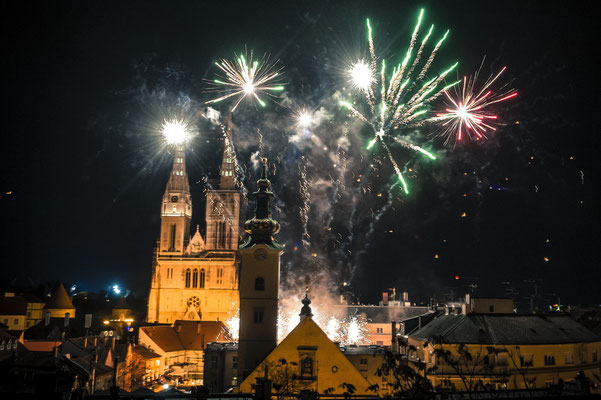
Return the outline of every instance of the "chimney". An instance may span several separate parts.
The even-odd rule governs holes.
[[[422,325],[422,316],[419,316],[418,319],[418,329],[421,329]],[[448,307],[446,310],[448,311]]]
[[[49,310],[46,310],[44,313],[44,325],[47,326],[49,325],[50,321],[50,315],[51,315]]]
[[[201,332],[201,323],[199,322],[197,322],[197,326],[196,333],[198,336]]]
[[[182,324],[178,323],[176,325],[175,323],[176,331],[177,333],[181,333],[181,325]]]
[[[115,347],[116,337],[114,334],[111,339],[111,351],[113,352],[115,351]]]
[[[64,327],[67,327],[69,325],[70,313],[66,312],[68,313],[65,313],[64,322]]]
[[[388,304],[388,299],[389,293],[387,292],[383,292],[382,295],[382,305],[387,306]]]
[[[84,338],[84,346],[83,344],[84,349],[86,349],[88,345],[88,338],[87,334]]]

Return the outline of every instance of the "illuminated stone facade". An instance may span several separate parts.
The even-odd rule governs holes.
[[[238,305],[237,252],[239,237],[241,198],[235,184],[235,158],[227,139],[221,167],[219,189],[207,191],[206,224],[206,236],[202,236],[198,227],[194,234],[190,235],[190,224],[192,216],[192,201],[186,167],[184,147],[176,147],[172,171],[161,203],[161,231],[155,254],[151,287],[149,295],[147,322],[172,323],[177,320],[224,321],[235,315]]]

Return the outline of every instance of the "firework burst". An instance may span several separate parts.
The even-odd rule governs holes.
[[[434,119],[442,122],[441,127],[436,135],[444,138],[445,145],[461,141],[466,137],[476,140],[486,139],[488,133],[494,132],[499,124],[497,115],[488,110],[489,106],[511,99],[518,95],[517,90],[504,87],[497,93],[490,89],[507,68],[503,67],[496,75],[492,74],[480,89],[476,88],[479,70],[471,77],[464,77],[461,86],[455,87],[452,94],[447,90],[443,90],[446,100],[446,107],[443,112],[437,113]]]
[[[170,119],[165,119],[161,126],[161,131],[165,140],[167,144],[172,145],[184,145],[189,138],[190,134],[190,129],[187,122],[184,119],[172,118]]]
[[[204,104],[214,104],[232,98],[237,98],[231,110],[232,113],[245,98],[251,98],[264,107],[266,104],[260,95],[264,95],[268,97],[275,97],[274,93],[283,91],[284,87],[279,80],[281,76],[281,68],[277,68],[277,62],[271,62],[268,54],[260,60],[253,59],[253,52],[251,51],[249,56],[235,54],[234,61],[223,59],[215,63],[220,70],[221,74],[218,78],[210,82],[212,86],[209,91],[221,93],[219,97],[208,101]]]
[[[434,46],[427,57],[423,57],[434,30],[433,24],[418,43],[424,11],[422,8],[412,34],[408,48],[400,63],[387,72],[385,60],[377,57],[374,44],[371,25],[368,18],[367,22],[369,53],[369,60],[360,60],[352,65],[349,70],[349,76],[352,86],[364,95],[366,112],[361,111],[351,101],[340,101],[341,105],[349,110],[352,116],[370,126],[374,135],[367,145],[368,150],[379,141],[402,184],[404,191],[408,194],[408,186],[386,140],[391,140],[405,148],[421,153],[432,159],[437,158],[425,149],[404,139],[401,132],[421,125],[433,119],[425,115],[428,111],[427,106],[444,91],[460,82],[444,86],[445,77],[456,67],[456,63],[432,78],[425,80],[438,51],[450,32],[445,33]]]

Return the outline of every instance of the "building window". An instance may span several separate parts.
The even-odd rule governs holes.
[[[383,333],[383,328],[379,327],[377,328],[376,329],[376,333],[381,334]]]
[[[531,354],[525,354],[520,356],[520,361],[521,367],[526,367],[533,366],[533,355]]]
[[[262,324],[263,322],[263,308],[255,308],[254,311],[254,323],[257,324]]]
[[[592,354],[592,362],[597,362],[598,360],[598,355],[597,351],[594,351]]]
[[[362,365],[366,365],[368,364],[368,360],[365,358],[361,358],[360,360],[360,364]]]
[[[168,247],[170,252],[173,252],[175,247],[176,227],[175,223],[174,225],[173,223],[170,227],[169,245]]]
[[[265,289],[265,281],[262,277],[258,277],[255,281],[255,291],[264,291]]]
[[[17,325],[19,324],[19,319],[15,318],[14,320],[14,324]]]
[[[186,269],[185,274],[185,287],[188,288],[190,287],[191,279],[191,273],[190,269]]]
[[[232,359],[232,368],[237,368],[238,366],[238,358],[237,356],[233,356]]]
[[[494,312],[494,305],[490,305],[489,308],[489,312],[492,312],[490,313]]]
[[[544,364],[547,365],[555,365],[555,358],[553,354],[546,354],[544,357]]]
[[[193,271],[192,283],[192,287],[195,288],[198,286],[198,270],[196,267]]]
[[[217,284],[220,285],[223,283],[223,268],[218,268],[217,271]]]
[[[307,356],[301,360],[301,376],[304,377],[310,377],[314,376],[313,369],[313,360],[311,357]]]
[[[206,270],[202,269],[200,270],[199,285],[200,288],[204,288],[205,286],[205,271]]]
[[[211,356],[211,368],[216,369],[218,365],[218,360],[217,356]]]
[[[565,364],[573,364],[573,357],[572,353],[565,353]]]

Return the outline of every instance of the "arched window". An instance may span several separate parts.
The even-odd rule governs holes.
[[[193,271],[192,286],[194,288],[196,288],[198,285],[198,269],[195,268]]]
[[[185,287],[188,288],[190,287],[191,275],[191,271],[190,269],[186,269],[185,274]]]
[[[255,281],[255,291],[264,291],[265,289],[265,282],[263,278],[262,277],[258,277]]]
[[[205,270],[201,268],[200,273],[199,286],[200,288],[204,288],[205,286]]]

